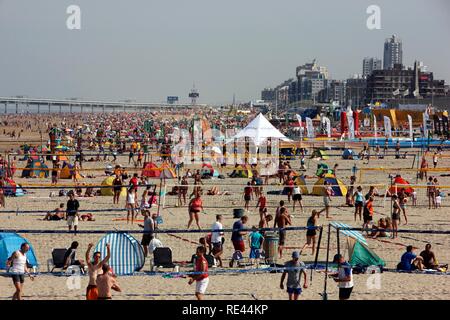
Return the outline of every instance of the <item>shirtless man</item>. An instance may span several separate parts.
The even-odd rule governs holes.
[[[291,217],[290,216],[287,212],[286,208],[281,206],[279,214],[275,218],[275,222],[274,227],[275,229],[278,225],[279,228],[284,228],[288,225],[292,225]],[[280,230],[279,233],[279,244],[278,251],[280,259],[282,258],[282,254],[283,248],[285,244],[286,232],[286,230]]]
[[[94,252],[92,263],[90,257],[90,251],[94,245],[90,243],[86,252],[86,256],[85,256],[88,268],[89,280],[89,284],[86,290],[86,300],[97,300],[98,294],[97,285],[96,283],[98,272],[102,267],[105,264],[109,261],[110,257],[110,243],[106,244],[107,254],[105,258],[101,260],[101,252]]]
[[[118,284],[116,280],[110,271],[110,267],[107,263],[102,265],[103,274],[97,276],[96,283],[98,291],[98,296],[97,300],[112,300],[111,289],[118,292],[121,292],[121,289]]]

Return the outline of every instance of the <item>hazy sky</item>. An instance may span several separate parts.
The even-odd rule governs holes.
[[[147,102],[165,101],[167,95],[178,95],[182,101],[188,101],[187,96],[194,82],[200,93],[199,103],[230,103],[235,92],[237,101],[259,100],[261,88],[275,85],[295,75],[295,67],[315,58],[328,68],[333,79],[344,79],[353,74],[362,72],[362,59],[366,56],[382,57],[384,39],[395,33],[403,40],[404,62],[408,65],[417,59],[425,62],[436,78],[450,81],[450,0],[340,0],[316,0],[312,1],[292,0],[127,0],[0,0],[0,96],[26,95],[32,97],[65,98],[73,97],[110,100],[134,99]],[[368,30],[366,8],[373,3],[381,7],[381,30]],[[81,7],[81,30],[68,30],[66,9],[71,3]]]

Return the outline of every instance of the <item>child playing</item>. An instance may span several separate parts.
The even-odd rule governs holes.
[[[415,191],[413,191],[411,196],[412,200],[412,204],[415,208],[417,205],[417,192]]]
[[[249,236],[250,256],[250,261],[253,265],[255,262],[257,266],[259,264],[260,252],[261,246],[264,240],[264,238],[261,233],[257,230],[256,226],[252,226],[252,232]]]
[[[441,204],[442,198],[440,194],[439,193],[436,197],[436,207],[439,208],[441,207]]]

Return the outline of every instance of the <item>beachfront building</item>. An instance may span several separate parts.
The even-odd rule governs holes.
[[[365,57],[363,60],[363,65],[362,74],[364,78],[367,78],[374,70],[378,70],[382,69],[382,63],[381,59],[376,58],[372,57]]]
[[[341,106],[345,104],[346,94],[346,81],[338,80],[330,80],[327,86],[318,93],[318,101],[321,103],[333,102],[332,101],[336,102]]]
[[[346,80],[345,103],[346,106],[350,106],[354,109],[364,106],[366,96],[366,92],[367,80],[360,75],[356,74],[353,77]]]
[[[399,64],[403,64],[403,58],[402,43],[401,39],[395,35],[391,35],[393,36],[385,40],[384,47],[383,69],[387,70],[394,69],[395,65]]]
[[[397,100],[408,99],[422,99],[427,98],[432,99],[447,96],[446,88],[444,80],[435,80],[432,72],[424,71],[423,65],[415,62],[413,67],[405,68],[400,64],[396,64],[393,69],[385,70],[375,70],[367,79],[366,102],[369,103],[377,101],[388,103],[393,103]]]

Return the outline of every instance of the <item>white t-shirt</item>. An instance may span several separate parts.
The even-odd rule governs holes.
[[[294,194],[296,195],[301,194],[301,190],[299,186],[295,186],[297,187],[294,187],[293,191],[293,195]]]
[[[219,233],[221,232],[212,232],[211,238],[211,242],[214,243],[221,243],[222,241],[222,235]],[[221,223],[217,221],[212,225],[212,230],[218,230],[223,229],[223,227]]]
[[[338,277],[339,279],[343,279],[347,277],[348,276],[350,276],[350,281],[344,282],[339,282],[338,285],[339,288],[352,288],[354,284],[353,283],[352,267],[347,262],[339,266],[338,271]]]

